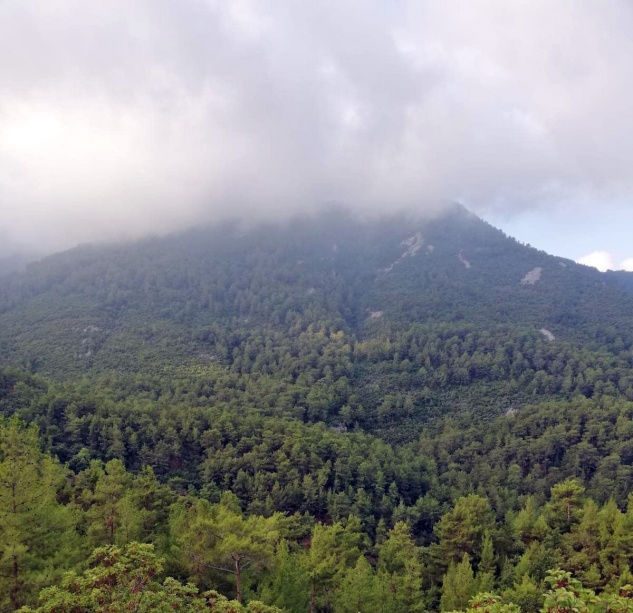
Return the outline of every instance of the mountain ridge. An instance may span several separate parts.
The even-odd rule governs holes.
[[[246,233],[224,227],[195,230],[165,237],[109,246],[82,246],[29,265],[27,272],[0,280],[0,310],[4,313],[49,293],[54,298],[82,293],[90,299],[93,309],[124,310],[133,294],[149,303],[157,298],[151,294],[159,285],[177,301],[193,291],[205,291],[203,275],[212,279],[215,291],[205,297],[211,316],[244,316],[237,304],[227,305],[219,293],[228,289],[226,275],[252,274],[263,267],[272,270],[278,281],[288,286],[298,281],[297,290],[306,292],[311,301],[319,301],[321,291],[341,291],[337,275],[349,285],[356,282],[357,302],[342,312],[346,324],[361,327],[372,312],[395,317],[408,309],[419,320],[473,319],[473,309],[446,304],[434,308],[424,300],[424,289],[436,285],[455,302],[460,302],[455,294],[464,291],[497,310],[495,322],[503,322],[516,314],[503,312],[507,295],[521,293],[521,300],[534,304],[540,291],[552,294],[556,284],[565,282],[570,275],[582,295],[590,285],[592,290],[602,289],[609,294],[609,301],[629,303],[601,273],[520,244],[464,209],[456,207],[441,219],[413,225],[404,219],[391,218],[387,223],[357,223],[347,218],[332,220],[326,217],[290,221],[285,233],[282,226],[264,226]],[[555,316],[564,319],[565,313],[560,307],[555,314],[541,308],[542,326],[556,325]],[[225,270],[215,271],[194,268],[201,261],[211,266],[219,262]],[[124,274],[104,292],[97,284],[106,285],[118,271]],[[398,301],[390,303],[385,294],[398,292]],[[524,280],[535,270],[540,274],[531,283]],[[470,278],[478,275],[480,283],[477,288]],[[253,251],[251,261],[243,256],[249,249]],[[168,269],[176,258],[181,258],[172,271]],[[420,245],[405,242],[419,240]],[[521,308],[516,302],[511,309]],[[74,307],[81,312],[76,300]]]
[[[404,217],[362,222],[339,210],[244,230],[234,223],[116,246],[83,246],[29,266],[26,272],[0,280],[0,359],[58,380],[140,377],[149,380],[157,398],[166,393],[173,379],[203,386],[206,379],[225,375],[233,380],[232,402],[243,403],[265,413],[376,431],[394,442],[411,438],[430,420],[449,414],[470,413],[477,419],[498,415],[535,397],[552,398],[617,394],[633,398],[633,385],[627,372],[633,362],[633,298],[594,270],[522,245],[459,206],[440,218],[413,221]],[[213,393],[197,402],[218,402]]]

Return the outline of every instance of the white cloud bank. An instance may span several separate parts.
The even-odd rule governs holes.
[[[457,198],[478,211],[578,205],[600,198],[601,206],[633,196],[633,115],[629,109],[633,93],[633,4],[628,0],[559,0],[487,0],[475,3],[464,0],[325,0],[317,3],[292,0],[46,0],[5,0],[0,3],[0,75],[0,234],[10,242],[60,247],[79,241],[159,232],[226,215],[281,215],[333,199],[372,210],[429,205]]]
[[[615,270],[633,271],[633,258],[626,259],[618,264],[615,263],[613,257],[609,252],[603,251],[596,251],[577,259],[578,263],[596,268],[600,271]]]

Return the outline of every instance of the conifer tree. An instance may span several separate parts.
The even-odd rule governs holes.
[[[439,543],[433,549],[441,565],[451,561],[456,563],[463,559],[464,553],[478,558],[481,550],[481,542],[484,531],[494,525],[494,519],[490,505],[487,499],[474,494],[457,499],[454,508],[444,515],[435,527],[435,531],[439,539]]]
[[[217,613],[282,613],[279,608],[254,601],[244,608],[239,602],[231,601],[214,591],[202,593],[192,584],[184,585],[169,576],[161,584],[155,577],[162,572],[164,561],[156,556],[152,545],[133,542],[123,548],[111,546],[98,548],[93,552],[91,568],[80,575],[73,572],[64,575],[60,585],[46,589],[40,594],[38,607],[21,609],[23,613],[79,613],[97,611],[105,613],[116,613],[124,611],[133,611],[137,613],[171,613],[176,610],[185,613],[200,613],[211,610]]]
[[[24,426],[16,418],[0,423],[0,607],[14,610],[29,600],[37,587],[52,581],[59,573],[70,566],[82,552],[70,512],[56,501],[56,492],[64,477],[64,471],[54,460],[39,450],[38,429],[34,425]]]
[[[364,613],[374,613],[376,609],[374,590],[374,572],[371,566],[365,557],[361,555],[357,559],[356,564],[345,572],[336,591],[334,608],[336,613],[357,613],[361,611]]]
[[[308,573],[310,580],[310,613],[314,613],[317,609],[317,602],[321,597],[324,590],[333,586],[341,577],[346,569],[363,553],[367,543],[367,537],[362,533],[360,522],[356,517],[350,516],[344,525],[338,521],[330,526],[316,524],[313,530],[310,549],[307,561]]]
[[[547,506],[548,517],[552,526],[553,526],[561,532],[566,532],[578,518],[582,508],[585,489],[576,479],[569,479],[552,486],[550,500]]]
[[[202,578],[211,570],[232,575],[235,582],[236,600],[241,603],[243,599],[243,575],[246,568],[255,568],[264,567],[274,563],[275,548],[281,537],[281,513],[267,518],[255,515],[244,516],[239,508],[236,497],[229,492],[223,496],[220,504],[212,505],[203,500],[199,500],[190,507],[187,502],[177,510],[174,519],[174,530],[181,561],[193,577]]]
[[[307,555],[306,551],[292,552],[287,541],[283,539],[278,545],[275,560],[275,568],[261,594],[262,600],[269,602],[290,613],[305,613],[309,610],[310,588],[310,582],[307,571]]]
[[[464,554],[462,560],[459,564],[451,563],[444,577],[442,585],[441,610],[445,612],[465,609],[474,593],[475,587],[475,579],[468,555]]]
[[[388,583],[390,594],[396,609],[407,613],[423,610],[424,602],[422,589],[423,575],[423,566],[420,559],[421,553],[412,538],[408,526],[404,523],[399,521],[388,534],[387,538],[379,549],[378,566],[378,578]]]
[[[93,546],[118,544],[123,545],[137,539],[141,528],[141,518],[130,492],[132,477],[126,470],[124,465],[119,459],[108,461],[105,467],[105,472],[101,472],[95,485],[93,494],[89,499],[90,507],[86,515],[88,522],[87,533],[92,542]]]
[[[494,552],[493,540],[488,531],[486,531],[483,536],[481,558],[478,567],[476,578],[476,592],[493,592],[493,587],[496,564],[496,560]]]

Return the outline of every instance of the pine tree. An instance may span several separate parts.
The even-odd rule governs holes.
[[[378,570],[381,580],[387,580],[394,606],[398,611],[407,612],[413,612],[422,610],[424,605],[422,588],[423,574],[423,566],[420,560],[421,556],[420,548],[416,546],[411,536],[408,526],[402,522],[398,522],[388,534],[387,538],[379,549]]]
[[[56,502],[56,492],[64,477],[64,470],[47,455],[39,450],[38,429],[33,425],[25,426],[14,418],[6,422],[0,422],[0,607],[15,609],[27,602],[38,587],[51,581],[62,571],[70,566],[82,552],[74,527],[74,522],[70,511]]]
[[[309,609],[310,589],[310,582],[307,572],[307,554],[303,550],[296,553],[291,552],[287,541],[282,540],[277,548],[275,563],[275,570],[271,575],[268,583],[262,592],[262,600],[272,603],[288,613],[304,613]]]
[[[156,556],[152,544],[129,543],[124,549],[112,546],[98,548],[93,552],[91,568],[80,575],[73,572],[65,575],[60,585],[43,590],[39,597],[40,605],[35,609],[22,609],[23,613],[44,613],[92,611],[111,612],[133,611],[137,613],[171,613],[176,610],[185,613],[198,613],[211,610],[218,613],[282,613],[279,608],[254,601],[245,607],[234,601],[230,601],[216,592],[199,593],[197,587],[191,584],[184,585],[169,576],[160,584],[155,577],[162,572],[164,561]]]
[[[493,592],[496,563],[496,558],[494,552],[493,540],[488,531],[486,531],[483,536],[481,558],[478,567],[476,578],[476,592]]]
[[[464,554],[461,562],[458,564],[451,563],[444,577],[442,585],[441,608],[442,612],[461,610],[466,608],[470,599],[474,595],[475,587],[475,581],[473,572],[468,555]]]
[[[212,505],[200,499],[192,506],[180,507],[175,516],[173,525],[181,561],[191,575],[202,579],[211,570],[232,575],[235,582],[236,600],[241,603],[243,599],[243,575],[246,568],[264,567],[274,563],[275,548],[281,537],[281,513],[267,518],[255,515],[243,516],[236,497],[229,492],[223,496],[220,504]]]
[[[339,585],[336,590],[334,601],[334,609],[336,613],[357,613],[361,611],[364,613],[373,613],[377,610],[374,598],[374,573],[372,567],[364,556],[359,556],[356,564],[345,572]]]
[[[550,500],[547,506],[548,517],[552,526],[562,532],[568,531],[573,523],[578,519],[583,505],[583,495],[586,489],[579,484],[577,480],[573,479],[569,479],[565,481],[557,484],[552,487]]]
[[[360,521],[351,515],[344,526],[340,521],[328,526],[319,523],[313,528],[311,544],[307,561],[308,573],[310,580],[310,613],[314,613],[317,608],[318,601],[322,596],[324,590],[332,586],[365,550],[367,543],[367,537],[362,533]]]
[[[132,478],[120,460],[116,459],[108,462],[105,466],[105,473],[101,473],[95,485],[92,497],[88,496],[90,503],[90,507],[86,515],[88,522],[87,533],[92,542],[93,546],[118,544],[123,545],[139,538],[141,530],[141,517],[130,490],[132,483]]]
[[[477,558],[481,550],[481,541],[484,531],[494,525],[494,517],[487,499],[477,495],[473,494],[458,499],[453,509],[444,515],[435,527],[435,531],[439,539],[439,543],[434,546],[434,552],[441,566],[451,561],[456,563],[463,559],[464,553]]]
[[[520,583],[516,582],[513,587],[505,591],[503,595],[506,602],[511,602],[517,604],[523,613],[536,613],[541,609],[544,598],[542,591],[534,580],[530,576],[526,574],[521,579]]]

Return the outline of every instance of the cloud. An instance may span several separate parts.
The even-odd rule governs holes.
[[[613,270],[615,268],[611,254],[604,251],[596,251],[582,257],[577,260],[578,263],[596,268],[601,271]]]
[[[618,270],[633,271],[633,258],[626,259],[619,264],[614,263],[614,258],[609,252],[603,251],[596,251],[577,259],[578,263],[596,268],[601,271],[614,270]]]
[[[107,2],[8,0],[0,1],[0,55],[11,60],[0,64],[0,202],[4,232],[12,241],[57,247],[87,240],[160,232],[228,215],[280,215],[336,200],[371,211],[403,207],[431,208],[441,201],[460,199],[475,209],[511,212],[533,208],[590,206],[599,195],[602,204],[632,196],[633,116],[630,112],[633,9],[628,0],[583,1],[519,0],[510,7],[506,1],[337,0],[309,3],[292,0],[111,0]]]

